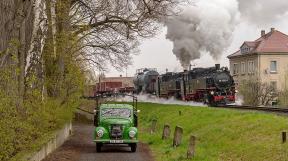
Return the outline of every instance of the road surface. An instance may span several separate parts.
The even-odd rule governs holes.
[[[94,126],[86,123],[75,123],[73,126],[73,135],[60,147],[54,152],[49,155],[44,161],[154,161],[154,160],[150,152],[149,148],[146,144],[140,143],[138,144],[137,151],[134,153],[130,152],[130,147],[126,146],[116,146],[118,145],[110,146],[102,146],[102,152],[98,153],[96,151],[96,147],[94,142],[92,142],[92,137]]]

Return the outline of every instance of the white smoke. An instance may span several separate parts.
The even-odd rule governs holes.
[[[173,52],[181,63],[182,67],[187,69],[191,61],[201,58],[201,54],[208,52],[216,62],[220,57],[231,44],[233,32],[236,27],[240,22],[246,24],[247,28],[252,27],[248,25],[253,25],[261,29],[269,27],[275,27],[274,24],[285,21],[288,17],[288,5],[287,0],[189,0],[194,1],[194,5],[188,5],[184,7],[182,12],[177,16],[167,19],[165,23],[167,27],[167,33],[166,38],[173,42]]]
[[[184,8],[182,12],[177,16],[168,19],[165,23],[167,27],[167,33],[166,37],[173,42],[173,52],[179,60],[183,68],[187,69],[191,61],[197,59],[201,58],[201,52],[205,51],[209,52],[212,57],[216,60],[220,57],[224,50],[230,45],[231,41],[231,37],[240,15],[238,9],[238,2],[235,0],[201,0],[195,3],[195,7],[191,5]]]
[[[228,104],[231,105],[243,105],[244,99],[243,101],[243,96],[238,93],[235,94],[235,100],[236,98],[235,103]]]
[[[264,26],[269,27],[273,27],[270,25],[283,20],[284,20],[286,14],[286,19],[288,14],[287,8],[288,10],[288,5],[287,0],[239,0],[239,9],[241,13],[243,21],[247,21],[251,24],[253,24],[262,27]]]
[[[158,97],[145,94],[140,94],[142,95],[134,95],[137,97],[137,101],[140,102],[148,102],[152,103],[167,104],[183,105],[192,106],[207,106],[202,103],[196,102],[191,101],[187,102],[179,100],[177,100],[174,98],[164,99],[166,98],[160,98]],[[124,102],[130,102],[132,101],[131,97],[127,96],[123,97],[119,97],[117,100],[117,101]]]
[[[243,98],[243,96],[238,93],[236,93],[235,98],[236,96],[235,105],[242,105],[244,101]]]

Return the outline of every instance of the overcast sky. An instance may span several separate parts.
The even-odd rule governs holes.
[[[236,3],[238,10],[240,17],[235,24],[231,33],[231,37],[228,42],[224,42],[228,45],[222,52],[219,59],[215,60],[211,57],[209,52],[201,51],[201,57],[190,62],[197,67],[207,67],[212,66],[216,63],[220,63],[223,66],[229,66],[229,61],[226,56],[238,50],[244,41],[252,41],[260,37],[260,33],[262,29],[266,29],[266,33],[269,32],[271,27],[274,27],[275,29],[288,34],[288,11],[286,11],[288,4],[285,0],[273,0],[273,4],[270,4],[271,0],[252,0],[246,2],[251,4],[248,7],[245,0],[239,0],[239,3]],[[133,64],[127,68],[127,76],[133,76],[137,68],[157,68],[158,72],[164,73],[166,68],[170,71],[182,71],[183,69],[173,50],[173,42],[166,38],[167,34],[167,28],[165,25],[160,33],[154,38],[143,40],[139,48],[141,52],[133,57]],[[217,7],[223,7],[224,9],[231,10],[231,7],[229,3],[237,0],[213,0]],[[106,76],[117,76],[121,75],[126,76],[126,71],[120,72],[114,69],[110,68],[110,71],[105,73]],[[202,0],[208,3],[212,2],[212,0]],[[205,35],[208,40],[210,35]],[[222,27],[216,23],[218,28]],[[192,33],[189,37],[193,37]],[[218,40],[213,40],[212,43]],[[207,22],[212,21],[208,19]],[[190,12],[191,8],[187,11]],[[216,45],[219,42],[215,42]]]

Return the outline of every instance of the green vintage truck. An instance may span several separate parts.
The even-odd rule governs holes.
[[[93,112],[95,113],[94,118],[94,125],[96,126],[94,132],[94,142],[96,142],[96,148],[97,152],[101,152],[101,147],[105,144],[127,144],[131,147],[131,151],[134,152],[136,151],[138,140],[138,131],[137,126],[138,122],[137,113],[139,112],[137,109],[137,102],[135,103],[133,98],[133,105],[127,104],[102,104]]]

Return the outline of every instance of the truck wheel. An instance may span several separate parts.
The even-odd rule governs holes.
[[[136,143],[132,143],[131,145],[130,143],[131,151],[132,152],[136,152],[137,146],[137,144]]]
[[[100,143],[96,143],[96,150],[97,152],[101,152],[101,150],[102,144]]]

